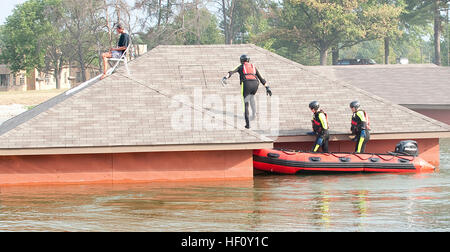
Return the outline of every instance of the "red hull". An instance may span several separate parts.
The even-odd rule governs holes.
[[[433,172],[435,167],[419,157],[405,155],[377,154],[364,153],[360,154],[354,153],[313,153],[288,151],[273,149],[261,149],[253,151],[253,164],[255,169],[270,172],[286,174],[295,174],[301,171],[316,171],[339,172],[389,172],[393,173],[416,172]]]

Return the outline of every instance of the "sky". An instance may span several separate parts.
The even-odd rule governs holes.
[[[12,14],[12,12],[16,5],[21,4],[27,1],[28,0],[0,0],[1,7],[0,8],[0,25],[2,25],[6,22],[6,18],[10,15]],[[134,5],[135,0],[126,0],[130,5]]]
[[[6,22],[6,18],[10,15],[12,14],[12,12],[16,5],[20,4],[25,2],[27,0],[0,0],[1,4],[0,13],[0,25],[2,25]]]
[[[1,4],[0,11],[0,25],[1,25],[5,24],[6,20],[6,18],[12,14],[12,12],[16,5],[21,4],[27,1],[28,0],[0,0],[0,6]],[[126,0],[130,5],[134,5],[135,0]]]

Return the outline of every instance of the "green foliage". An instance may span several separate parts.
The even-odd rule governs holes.
[[[274,12],[276,16],[274,28],[278,33],[282,35],[282,39],[299,44],[306,44],[315,48],[320,55],[320,64],[326,64],[328,51],[333,47],[340,48],[350,46],[365,41],[387,36],[399,33],[397,27],[398,18],[403,7],[385,3],[381,4],[374,0],[346,0],[348,1],[334,0],[325,1],[317,0],[283,0],[278,11]]]
[[[185,27],[184,32],[180,32],[175,42],[177,44],[217,44],[222,43],[223,39],[218,28],[217,22],[217,18],[210,13],[207,9],[202,9],[198,10],[198,15],[194,9],[190,9],[184,14]],[[177,22],[173,25],[178,28],[181,28],[181,23]]]
[[[402,4],[405,10],[401,13],[399,25],[400,34],[396,34],[391,41],[391,52],[390,63],[396,63],[397,59],[401,57],[406,57],[411,64],[430,63],[434,62],[433,34],[433,12],[432,7],[433,1],[413,0],[405,0]],[[360,44],[341,51],[341,57],[354,58],[358,57],[375,59],[379,63],[384,62],[384,47],[380,40],[375,40]],[[441,12],[443,20],[443,32],[441,41],[442,65],[447,65],[447,46],[449,38],[448,35],[448,24],[445,22],[446,16],[445,4]]]
[[[1,45],[2,51],[0,59],[5,64],[9,64],[10,68],[13,72],[17,72],[22,69],[30,71],[35,68],[42,69],[45,67],[45,57],[48,46],[43,42],[52,35],[55,35],[54,25],[48,15],[48,11],[61,2],[58,0],[30,0],[14,9],[13,14],[6,19],[6,23],[1,30]]]
[[[121,11],[112,15],[123,23],[123,16],[136,11],[143,25],[140,30],[130,32],[134,43],[146,43],[149,49],[161,44],[208,44],[231,43],[253,43],[266,49],[305,65],[330,64],[329,52],[340,49],[340,58],[374,58],[379,64],[384,61],[384,38],[390,38],[390,63],[395,63],[397,57],[407,57],[411,63],[428,63],[433,57],[433,1],[419,0],[222,0],[216,1],[198,0],[194,1],[178,0],[137,0],[132,8],[124,4],[124,0],[29,0],[17,6],[0,29],[1,62],[9,65],[12,71],[37,69],[41,71],[57,71],[64,64],[76,64],[83,70],[89,65],[98,64],[100,69],[99,55],[109,46],[109,35],[106,29],[106,24],[116,20],[108,16],[108,10]],[[449,41],[448,28],[442,14],[443,26],[441,43],[442,63],[447,64],[447,53]],[[441,11],[445,10],[447,1],[441,0]],[[117,7],[120,1],[121,7]]]

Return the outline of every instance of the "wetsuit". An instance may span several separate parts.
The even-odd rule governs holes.
[[[368,117],[365,111],[361,110],[357,110],[352,116],[351,127],[352,134],[356,135],[355,139],[356,143],[355,150],[356,153],[360,153],[365,151],[365,147],[370,138],[369,127],[369,122]]]
[[[232,74],[238,72],[240,76],[241,94],[243,98],[244,108],[244,113],[246,125],[245,127],[249,129],[249,108],[249,103],[252,108],[252,120],[256,114],[256,108],[254,98],[254,96],[258,90],[259,80],[264,86],[266,82],[262,77],[255,66],[248,62],[244,62],[233,70],[228,72],[229,73],[228,78],[232,76]]]
[[[312,123],[313,130],[316,135],[316,140],[313,146],[312,150],[313,152],[317,152],[320,146],[322,146],[322,151],[324,152],[328,152],[329,130],[327,115],[321,108],[319,111],[315,112],[313,116]]]

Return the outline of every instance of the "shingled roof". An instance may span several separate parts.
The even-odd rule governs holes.
[[[450,67],[440,67],[433,64],[409,64],[405,65],[397,64],[395,65],[366,65],[344,66],[312,66],[307,68],[315,71],[319,74],[333,80],[343,81],[398,104],[407,105],[415,104],[432,105],[450,105]]]
[[[373,133],[438,132],[449,132],[448,126],[343,82],[329,79],[312,72],[305,67],[254,45],[204,45],[200,46],[159,46],[129,63],[131,75],[127,76],[123,67],[103,80],[92,83],[76,91],[68,91],[0,125],[0,149],[23,148],[49,148],[135,146],[238,144],[263,143],[267,145],[271,140],[263,135],[280,136],[293,136],[304,135],[311,130],[311,113],[308,107],[309,101],[318,100],[321,104],[322,108],[327,111],[332,134],[348,134],[351,113],[348,105],[351,100],[359,100],[364,108],[370,115]],[[230,79],[227,86],[222,87],[220,80],[227,72],[238,65],[240,54],[248,54],[272,89],[274,95],[267,99],[263,88],[256,94],[261,108],[261,101],[267,101],[269,110],[268,121],[252,121],[252,130],[245,130],[241,107],[232,113],[227,109],[229,97],[240,98],[239,78],[237,74]],[[175,115],[182,116],[180,103],[193,118],[187,129],[174,128],[171,123]],[[220,121],[218,129],[202,128],[196,113],[201,113],[203,120]],[[201,94],[202,100],[196,102],[196,95]],[[265,111],[259,109],[259,117]],[[259,148],[256,144],[247,148]]]
[[[199,113],[204,120],[219,120],[210,112],[185,100],[180,99],[169,94],[153,85],[152,79],[147,76],[145,81],[140,81],[126,76],[121,68],[118,72],[100,81],[95,81],[81,88],[76,88],[55,97],[7,121],[0,125],[0,149],[30,148],[52,148],[95,147],[183,145],[199,145],[220,144],[224,145],[223,149],[227,149],[226,145],[233,144],[255,144],[267,147],[271,146],[272,140],[249,130],[230,125],[222,120],[223,127],[218,129],[186,129],[171,126],[174,113],[183,113],[183,109],[188,113]],[[134,71],[141,66],[136,62],[129,65]]]
[[[137,71],[132,74],[134,78],[140,79],[151,78],[153,83],[174,93],[191,92],[192,87],[202,87],[203,94],[217,94],[221,97],[229,95],[239,95],[239,79],[237,73],[228,81],[229,85],[223,88],[219,83],[220,78],[239,64],[239,55],[248,54],[263,76],[271,87],[274,95],[268,102],[278,97],[279,102],[278,111],[279,119],[278,132],[280,136],[304,135],[311,130],[311,113],[308,107],[309,102],[317,99],[328,114],[332,134],[348,134],[351,112],[348,105],[352,100],[359,100],[366,111],[370,114],[372,129],[372,133],[439,132],[448,132],[450,128],[445,124],[427,117],[342,81],[330,79],[320,75],[304,66],[256,46],[248,45],[172,46],[159,46],[135,61]],[[270,132],[258,129],[252,123],[252,129],[259,132],[270,136]],[[264,88],[257,93],[257,100],[265,96]]]

